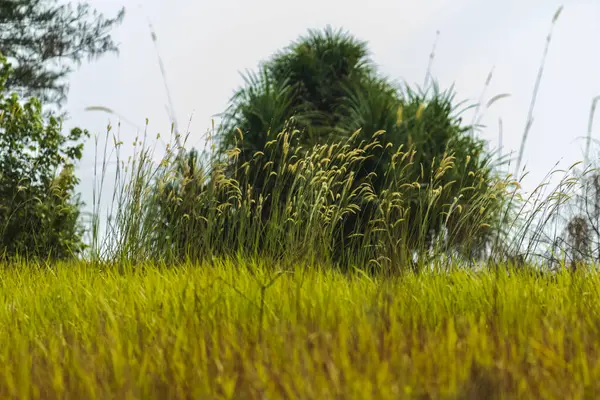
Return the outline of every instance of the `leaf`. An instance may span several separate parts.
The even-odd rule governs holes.
[[[491,98],[486,105],[486,108],[488,108],[492,105],[497,101],[511,96],[511,94],[505,93],[503,94],[499,94]]]
[[[420,120],[422,117],[425,107],[426,106],[422,103],[420,103],[417,109],[415,118],[418,120]]]
[[[403,122],[403,107],[404,106],[400,105],[397,110],[396,120],[396,124],[399,125]]]

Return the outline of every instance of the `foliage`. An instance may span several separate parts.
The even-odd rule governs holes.
[[[108,19],[85,3],[80,3],[75,7],[71,4],[56,0],[0,0],[0,51],[14,66],[13,72],[6,82],[6,90],[14,91],[25,98],[36,97],[44,104],[54,104],[61,105],[66,98],[68,85],[65,79],[73,70],[73,64],[79,64],[84,59],[95,59],[108,52],[117,52],[117,46],[110,35],[110,31],[124,19],[124,8],[120,11],[116,17]]]
[[[373,173],[373,185],[377,194],[390,187],[399,190],[393,174],[389,174],[393,153],[385,149],[404,147],[411,156],[410,167],[403,169],[404,179],[424,187],[434,184],[441,189],[436,201],[439,206],[453,204],[462,208],[479,208],[484,204],[477,204],[478,199],[486,199],[486,207],[497,211],[504,206],[507,199],[494,192],[495,178],[494,161],[485,149],[485,142],[467,134],[472,128],[463,125],[461,117],[457,115],[453,91],[442,92],[434,85],[432,94],[414,91],[408,86],[402,99],[398,99],[389,85],[380,79],[372,86],[379,89],[349,94],[344,110],[348,118],[345,122],[347,130],[360,129],[359,138],[367,142],[374,134],[380,142],[380,147],[373,150],[373,155],[357,173],[357,179]],[[433,245],[445,232],[455,230],[457,221],[447,215],[442,207],[433,207],[424,216],[418,206],[426,200],[420,197],[426,193],[419,191],[412,193],[407,201],[413,205],[406,217],[413,232],[409,234],[426,239],[426,246]],[[461,246],[468,241],[473,256],[480,255],[489,243],[493,229],[487,230],[477,229],[478,235],[474,235],[472,223],[465,221],[464,216],[471,215],[467,212],[460,217],[462,233],[455,232],[454,245]],[[496,229],[502,229],[500,221],[487,220]],[[495,218],[499,218],[501,214],[495,214]]]
[[[261,219],[271,218],[274,205],[273,180],[268,177],[269,170],[278,171],[285,158],[278,137],[287,131],[289,152],[302,159],[314,146],[336,143],[347,143],[357,150],[377,136],[377,144],[369,148],[365,159],[354,165],[351,192],[368,183],[376,196],[382,196],[387,189],[399,194],[398,181],[391,175],[394,152],[399,149],[412,154],[409,166],[403,170],[402,181],[417,183],[424,188],[434,180],[433,175],[443,159],[450,157],[453,164],[436,183],[444,188],[438,207],[429,208],[426,216],[419,206],[428,202],[423,191],[401,193],[412,206],[406,217],[410,231],[404,244],[410,252],[432,246],[449,231],[455,231],[452,220],[445,215],[442,205],[459,204],[463,207],[475,207],[475,198],[493,199],[494,167],[491,155],[486,152],[484,142],[468,134],[472,129],[462,123],[452,91],[441,92],[435,84],[428,90],[417,92],[406,86],[402,89],[379,74],[369,58],[367,44],[342,31],[335,31],[328,27],[323,32],[312,31],[261,65],[258,73],[246,75],[246,84],[235,93],[218,136],[221,153],[235,152],[235,156],[228,159],[227,176],[241,182],[247,180],[255,194],[263,199]],[[471,256],[481,256],[489,246],[495,229],[501,229],[500,221],[489,221],[490,229],[484,231],[471,225],[461,218],[462,232],[454,237],[453,248],[469,246]],[[356,212],[344,214],[342,241],[346,243],[351,235],[366,235],[367,225],[377,207],[375,202],[360,201]],[[288,181],[280,188],[279,200],[286,201],[293,184]],[[487,204],[491,209],[498,210],[504,205],[505,198],[496,198],[496,204]],[[347,141],[357,130],[361,131],[352,142]],[[482,236],[472,237],[476,230]],[[257,159],[256,154],[266,154]]]
[[[266,142],[282,131],[284,126],[299,130],[303,133],[297,137],[295,145],[309,146],[330,141],[332,133],[343,117],[339,110],[349,88],[354,88],[372,75],[374,70],[369,59],[366,44],[357,40],[345,32],[332,30],[329,26],[322,32],[309,30],[309,35],[293,43],[285,49],[275,54],[272,59],[260,66],[258,73],[248,73],[245,77],[245,86],[237,90],[232,99],[230,107],[225,111],[220,136],[221,149],[226,149],[241,144],[237,133],[241,131],[243,138],[239,160],[242,164],[257,151],[262,151]],[[336,138],[348,137],[348,131],[344,133]]]
[[[61,127],[58,120],[51,116],[47,122],[42,115],[41,104],[35,97],[22,104],[16,94],[8,96],[3,95],[6,79],[9,75],[10,65],[1,57],[2,72],[0,79],[0,256],[11,258],[18,255],[57,259],[67,258],[76,255],[82,250],[81,231],[78,220],[80,202],[74,197],[73,192],[78,181],[73,172],[73,162],[81,158],[84,138],[88,136],[88,132],[75,128],[65,137],[61,132]]]

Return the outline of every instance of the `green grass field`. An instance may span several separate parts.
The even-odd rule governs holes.
[[[0,275],[0,398],[81,399],[185,398],[204,399],[239,398],[262,399],[384,399],[595,398],[600,392],[600,335],[598,292],[600,275],[561,273],[540,278],[528,273],[465,272],[406,274],[396,278],[374,278],[361,273],[345,274],[299,266],[288,272],[240,261],[172,268],[148,266],[119,271],[82,264],[63,264],[50,268],[6,268]]]

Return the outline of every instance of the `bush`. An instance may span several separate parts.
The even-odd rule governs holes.
[[[272,163],[275,172],[283,161],[283,151],[275,137],[282,132],[296,131],[287,144],[300,157],[316,145],[346,142],[356,149],[377,137],[377,144],[368,149],[368,155],[354,171],[352,191],[368,180],[377,196],[383,195],[384,191],[400,191],[391,173],[392,155],[398,149],[411,154],[410,165],[403,170],[403,179],[425,187],[431,183],[442,159],[452,158],[452,168],[448,168],[437,184],[445,187],[438,205],[465,202],[461,207],[474,207],[473,199],[494,190],[492,157],[485,150],[485,143],[469,134],[473,130],[462,123],[451,91],[441,92],[434,84],[431,91],[417,92],[406,86],[403,90],[379,74],[368,56],[367,44],[357,40],[350,35],[327,28],[324,32],[313,31],[276,55],[261,66],[258,74],[249,74],[245,86],[238,90],[225,114],[223,128],[219,136],[222,154],[235,149],[236,157],[229,163],[228,176],[239,181],[248,179],[253,191],[263,195],[263,222],[273,206],[273,181],[267,178],[266,163]],[[406,217],[410,231],[403,246],[418,252],[433,245],[449,229],[453,231],[452,223],[439,207],[429,207],[426,215],[417,207],[428,202],[422,190],[410,194],[409,200],[413,205]],[[476,231],[483,236],[473,237],[474,231],[454,232],[453,248],[464,248],[467,242],[471,256],[482,255],[494,231],[490,229]],[[374,204],[361,203],[357,212],[344,217],[344,236],[364,233],[372,216]],[[497,204],[489,207],[499,209],[505,199],[496,197]],[[278,198],[283,200],[290,185],[281,187],[282,193]],[[255,154],[267,153],[268,157],[261,157],[263,163],[257,162]],[[358,130],[356,140],[345,142]],[[463,227],[468,225],[461,219]]]
[[[236,92],[217,137],[217,153],[208,155],[209,164],[200,165],[198,153],[194,150],[168,160],[169,167],[158,178],[150,209],[155,221],[147,236],[155,238],[151,246],[157,254],[182,260],[210,255],[239,253],[280,258],[284,254],[315,258],[340,265],[384,265],[395,268],[424,266],[441,254],[473,261],[485,257],[502,227],[501,212],[506,204],[505,182],[495,176],[490,155],[486,153],[484,142],[468,134],[470,130],[456,113],[453,94],[433,88],[433,92],[415,92],[409,86],[402,90],[378,74],[369,59],[366,44],[343,33],[328,29],[323,32],[312,32],[262,65],[258,73],[248,75],[246,85]]]
[[[78,181],[74,173],[74,162],[82,157],[83,140],[89,133],[80,129],[73,129],[68,136],[62,135],[60,122],[55,117],[43,118],[41,102],[34,98],[22,104],[16,94],[7,95],[4,85],[10,73],[10,65],[0,55],[0,254],[5,260],[16,256],[52,259],[63,259],[77,256],[84,248],[82,237],[83,231],[79,224],[80,202],[73,192]]]

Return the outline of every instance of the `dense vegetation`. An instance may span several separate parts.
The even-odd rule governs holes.
[[[89,257],[97,261],[118,261],[178,263],[230,256],[317,263],[347,269],[393,272],[430,268],[437,263],[466,266],[518,258],[530,260],[549,219],[536,216],[544,206],[556,214],[552,196],[524,214],[530,199],[521,199],[517,182],[499,173],[499,163],[476,136],[477,127],[464,124],[452,91],[440,91],[435,84],[418,91],[397,84],[378,73],[368,55],[367,45],[347,33],[329,28],[309,33],[262,64],[257,74],[250,74],[246,85],[237,91],[219,129],[214,130],[209,154],[186,149],[179,131],[160,165],[154,165],[147,133],[129,164],[120,158],[121,139],[111,131],[118,167],[110,214],[106,220],[106,236],[99,237],[99,204],[102,188],[96,185]],[[56,118],[41,115],[39,102],[31,98],[25,107],[27,115],[18,110],[19,99],[13,94],[3,107],[11,125],[2,126],[6,143],[4,170],[4,249],[5,259],[17,256],[48,258],[80,257],[84,246],[72,165],[81,156],[82,142],[88,132],[77,129],[64,136]],[[96,41],[112,48],[108,28],[120,20],[104,21],[100,15],[95,36],[89,38],[90,46]],[[4,82],[9,82],[22,66],[5,71]],[[99,185],[107,179],[103,168],[95,175]],[[97,167],[105,167],[108,155],[106,147]],[[552,248],[550,258],[564,250]],[[534,236],[526,239],[533,226]]]
[[[287,174],[286,167],[300,161],[317,146],[340,143],[347,147],[320,157],[335,160],[356,151],[356,159],[341,167],[330,161],[325,169],[343,168],[352,175],[344,177],[347,193],[363,192],[350,202],[354,209],[349,209],[331,222],[341,230],[332,237],[331,247],[379,245],[382,241],[368,238],[373,228],[369,221],[385,218],[387,225],[406,221],[390,238],[403,248],[400,252],[421,254],[429,248],[439,246],[473,257],[482,255],[500,221],[498,213],[503,197],[495,188],[497,178],[493,173],[492,157],[484,151],[484,142],[471,134],[475,128],[463,123],[452,92],[442,92],[434,85],[417,92],[407,86],[400,86],[380,74],[369,57],[367,45],[345,32],[327,28],[322,31],[312,31],[262,64],[258,73],[248,75],[247,84],[235,93],[230,108],[225,112],[222,130],[217,133],[222,154],[234,150],[235,156],[228,159],[232,178],[251,186],[256,196],[263,195],[263,221],[270,220],[277,207],[285,208],[287,199],[295,196],[294,173],[278,186],[270,172]],[[484,214],[480,219],[464,210],[486,197]],[[401,198],[386,217],[382,214],[393,197]],[[289,136],[286,143],[277,140],[279,132],[287,132]],[[407,257],[398,255],[392,262],[406,263]],[[283,146],[289,146],[291,157],[285,158]],[[426,188],[440,191],[432,199]],[[275,188],[281,191],[277,196],[268,196]],[[493,205],[492,194],[498,195],[498,201]],[[490,225],[490,229],[482,229],[482,223]]]
[[[46,260],[71,259],[81,256],[85,246],[83,239],[85,227],[81,218],[81,204],[75,190],[79,180],[75,175],[75,163],[81,158],[84,142],[90,137],[87,131],[77,128],[68,133],[63,132],[62,123],[57,115],[66,97],[68,86],[67,79],[73,68],[85,59],[95,59],[117,50],[110,31],[123,20],[124,9],[114,18],[106,18],[84,2],[75,7],[70,3],[54,0],[0,0],[0,258],[4,261],[21,257]]]
[[[0,398],[74,399],[78,398],[201,399],[408,399],[593,398],[600,389],[600,345],[598,341],[598,275],[560,273],[554,277],[539,278],[519,271],[498,275],[456,270],[446,274],[410,274],[398,279],[365,277],[359,274],[343,274],[296,265],[279,273],[270,267],[241,261],[186,266],[176,269],[147,265],[102,271],[80,264],[59,264],[50,269],[32,269],[29,265],[2,271],[0,306],[0,360]]]
[[[493,246],[499,242],[508,195],[507,182],[495,173],[492,157],[484,150],[484,142],[471,135],[474,128],[464,125],[456,110],[452,92],[439,92],[435,86],[421,93],[407,87],[402,90],[377,73],[368,56],[366,45],[346,33],[329,29],[314,31],[260,66],[260,72],[248,76],[247,85],[237,91],[219,129],[215,134],[216,153],[204,154],[175,150],[167,164],[175,167],[156,173],[159,189],[142,201],[150,206],[142,211],[142,220],[150,223],[132,240],[138,245],[141,239],[154,253],[171,261],[200,260],[207,256],[240,254],[271,258],[305,259],[346,267],[398,269],[407,268],[420,269],[442,252],[465,262],[474,262],[490,255]]]
[[[21,32],[24,49],[11,53],[15,66],[0,58],[0,342],[0,398],[361,398],[591,398],[600,390],[598,274],[593,270],[599,256],[600,186],[597,172],[568,170],[556,189],[544,192],[544,184],[526,197],[512,176],[502,174],[497,158],[477,136],[477,127],[464,124],[454,93],[431,86],[415,90],[380,75],[369,58],[366,44],[339,30],[312,31],[262,64],[235,93],[220,128],[212,130],[207,153],[187,149],[182,132],[174,131],[165,156],[157,165],[150,133],[135,139],[135,153],[123,155],[120,131],[109,128],[104,149],[98,148],[91,227],[82,223],[74,169],[89,133],[79,128],[63,134],[58,118],[42,111],[42,102],[29,95],[38,93],[47,104],[63,99],[68,66],[51,76],[41,69],[35,77],[27,60],[51,62],[73,46],[81,51],[71,61],[116,50],[108,31],[123,18],[86,22],[88,6],[74,10],[45,0],[0,1],[0,23],[18,25],[31,14],[42,34],[42,46],[31,46],[30,30]],[[109,160],[118,163],[108,213],[101,221],[100,207]],[[62,27],[63,43],[52,39],[52,26]],[[0,53],[12,43],[0,34]],[[83,240],[86,228],[92,241]]]
[[[81,205],[74,191],[79,179],[74,174],[74,163],[81,158],[84,140],[89,137],[88,132],[73,128],[69,135],[64,135],[59,121],[54,117],[44,120],[41,103],[35,97],[23,103],[16,94],[5,95],[5,83],[12,70],[4,57],[0,56],[0,257],[5,260],[17,256],[42,259],[71,259],[80,255],[84,248],[82,239],[83,227],[79,218]]]

